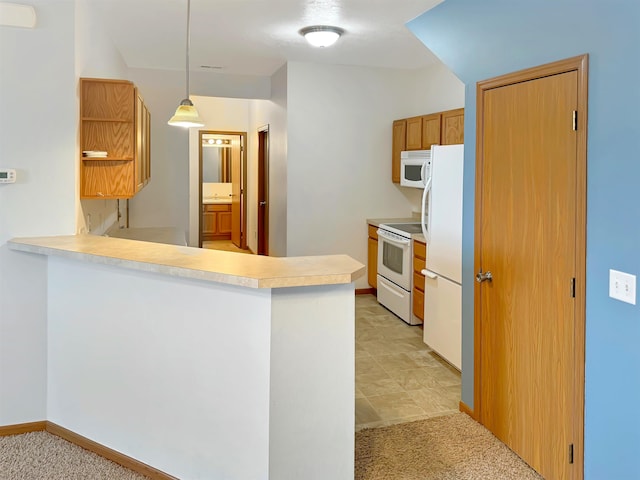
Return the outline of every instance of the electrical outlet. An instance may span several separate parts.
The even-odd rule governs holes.
[[[610,269],[609,297],[635,305],[636,303],[636,276],[631,274],[626,273]]]

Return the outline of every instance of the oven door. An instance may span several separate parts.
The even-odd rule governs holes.
[[[412,270],[411,259],[412,255],[411,248],[411,239],[406,238],[391,232],[382,229],[378,229],[378,274],[407,291],[411,291],[411,280]]]

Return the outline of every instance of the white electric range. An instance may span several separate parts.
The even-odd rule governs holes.
[[[377,301],[410,325],[422,324],[421,320],[412,314],[413,266],[413,247],[412,234],[422,233],[420,222],[380,224],[378,228],[378,252]]]

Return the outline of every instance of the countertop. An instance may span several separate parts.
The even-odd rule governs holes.
[[[366,266],[346,255],[336,255],[297,257],[271,257],[164,244],[117,238],[89,235],[72,235],[28,238],[14,238],[7,242],[10,249],[38,254],[60,256],[88,262],[110,265],[180,277],[211,281],[252,288],[274,288],[342,284],[350,283],[364,274]]]
[[[202,203],[205,204],[231,204],[231,198],[229,197],[203,197]]]
[[[368,219],[366,220],[367,224],[377,227],[383,223],[391,224],[389,223],[410,223],[419,221],[419,217],[415,216],[413,217],[391,218],[382,218]],[[416,240],[423,243],[427,243],[426,242],[424,235],[420,233],[412,234],[412,239]]]

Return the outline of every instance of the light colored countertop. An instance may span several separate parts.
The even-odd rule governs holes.
[[[367,224],[377,227],[383,223],[391,224],[389,223],[408,223],[420,221],[418,216],[413,217],[395,218],[386,218],[368,219],[366,220]],[[419,241],[419,242],[426,243],[424,235],[420,233],[412,234],[412,239]]]
[[[367,219],[366,222],[370,225],[378,227],[381,223],[405,223],[418,222],[420,217],[404,217],[402,218],[385,218]]]
[[[365,266],[347,255],[312,256],[306,257],[271,257],[139,241],[135,240],[89,235],[73,235],[48,237],[14,238],[8,242],[9,249],[45,255],[55,255],[95,263],[111,265],[174,276],[218,282],[252,288],[276,288],[350,283],[364,274]]]
[[[202,203],[205,204],[231,204],[231,198],[229,197],[203,197],[203,199]]]

